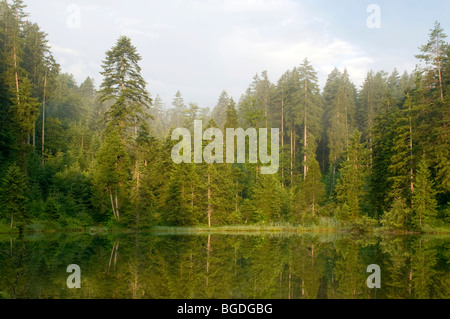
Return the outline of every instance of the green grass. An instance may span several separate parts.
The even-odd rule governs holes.
[[[206,225],[192,226],[180,227],[158,226],[152,227],[151,230],[155,232],[180,233],[199,233],[203,232],[214,233],[259,233],[263,232],[278,233],[288,232],[290,233],[313,232],[335,232],[343,230],[341,226],[335,219],[326,217],[319,217],[316,222],[309,225],[295,225],[288,223],[274,223],[264,224],[242,225],[213,226],[209,227]]]
[[[204,225],[180,227],[176,226],[157,226],[141,229],[139,230],[147,233],[147,231],[159,233],[182,234],[211,233],[242,234],[275,233],[304,233],[308,232],[315,233],[348,233],[352,232],[351,227],[342,225],[341,223],[332,217],[319,217],[305,225],[296,225],[289,223],[277,223],[242,225],[236,225],[214,226],[210,227]],[[64,225],[55,221],[38,221],[36,220],[27,225],[24,231],[28,233],[76,232],[85,232],[93,234],[111,232],[113,233],[132,232],[136,230],[117,224],[113,224],[84,227],[76,224]],[[424,229],[423,234],[450,234],[450,224],[446,223],[441,225]],[[379,235],[384,234],[419,234],[419,232],[391,232],[379,226],[370,228],[370,233]],[[15,234],[19,233],[19,229],[15,226],[12,230],[8,222],[4,220],[0,222],[0,234]]]

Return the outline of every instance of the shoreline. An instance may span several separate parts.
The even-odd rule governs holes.
[[[377,227],[369,230],[368,232],[360,233],[352,231],[347,227],[328,227],[312,226],[276,225],[245,225],[207,226],[199,225],[201,226],[152,226],[139,229],[115,227],[95,226],[85,227],[84,229],[76,228],[66,228],[56,229],[58,228],[27,229],[22,232],[24,234],[40,234],[63,233],[95,234],[108,233],[150,233],[173,234],[234,234],[239,235],[265,233],[278,234],[302,234],[306,233],[325,234],[350,234],[363,236],[370,235],[391,235],[395,236],[408,235],[450,235],[450,226],[447,225],[421,232],[413,231],[391,231]],[[17,228],[10,231],[0,231],[0,235],[16,235],[21,234]]]

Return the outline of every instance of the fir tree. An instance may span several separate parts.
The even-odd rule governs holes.
[[[131,40],[127,36],[122,36],[117,41],[116,45],[110,50],[106,52],[106,58],[103,62],[101,74],[105,77],[99,89],[99,99],[101,102],[112,101],[111,107],[105,114],[105,119],[107,123],[107,131],[117,127],[122,140],[129,135],[128,129],[134,126],[134,136],[137,136],[137,127],[146,122],[149,116],[147,111],[152,102],[146,89],[146,83],[141,74],[141,68],[138,63],[142,59],[136,48],[131,44]]]
[[[364,143],[361,143],[361,134],[356,128],[351,137],[349,147],[347,151],[347,156],[348,160],[344,161],[340,170],[340,176],[336,188],[336,197],[338,205],[338,218],[343,221],[353,222],[357,220],[361,217],[363,204],[366,195],[367,167],[367,153],[364,147]]]
[[[22,232],[29,216],[27,204],[27,178],[21,171],[17,165],[13,164],[8,169],[5,176],[2,181],[2,209],[4,213],[9,215],[10,219],[10,227],[12,228],[16,224]]]
[[[411,196],[414,191],[414,149],[413,126],[413,108],[411,96],[408,94],[402,110],[400,110],[395,123],[395,129],[396,127],[394,142],[392,149],[391,165],[389,166],[390,176],[390,180],[392,183],[392,189],[390,195],[393,198],[399,197],[404,198],[410,203],[411,201]]]
[[[311,157],[310,160],[308,173],[305,179],[299,184],[298,191],[295,198],[294,205],[292,208],[292,212],[298,221],[299,220],[298,216],[301,215],[303,220],[305,213],[311,213],[312,217],[316,215],[319,210],[319,205],[325,198],[325,186],[322,182],[322,177],[318,161],[313,157]]]
[[[426,160],[423,156],[419,163],[414,182],[414,193],[412,197],[413,220],[414,226],[421,231],[426,226],[431,226],[434,222],[437,214],[436,207],[437,209],[436,194],[434,187],[434,183],[431,178],[431,174]]]
[[[427,72],[426,79],[428,86],[435,88],[438,92],[441,102],[444,102],[444,85],[442,75],[443,72],[442,67],[449,57],[447,54],[447,50],[448,44],[444,41],[447,36],[441,27],[440,23],[436,21],[434,28],[430,31],[428,43],[420,47],[421,53],[415,57],[426,62],[425,63],[431,67]]]
[[[122,191],[126,190],[125,185],[128,180],[129,176],[130,157],[120,137],[118,127],[107,134],[104,142],[97,155],[96,168],[94,172],[94,184],[100,192],[109,198],[113,215],[116,220],[120,220],[120,199]]]

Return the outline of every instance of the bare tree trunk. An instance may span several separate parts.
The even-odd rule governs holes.
[[[119,209],[119,204],[117,192],[117,188],[115,191],[115,198],[116,210],[117,220],[121,219],[120,218]]]
[[[440,59],[440,54],[439,39],[439,35],[437,35],[436,44],[437,44],[436,48],[437,54],[438,67],[439,79],[440,86],[441,102],[445,101],[444,100],[443,88],[442,81],[442,75]]]
[[[290,133],[290,141],[291,145],[290,152],[290,168],[291,182],[291,186],[293,183],[293,133],[292,128],[291,126]]]
[[[238,191],[239,183],[237,179],[236,183],[236,187],[235,202],[235,211],[237,214],[238,210]]]
[[[195,195],[193,181],[191,181],[191,206],[192,210],[194,206],[194,201]]]
[[[47,76],[47,71],[45,71],[44,80],[44,84],[43,101],[42,120],[42,140],[41,151],[42,161],[44,161],[44,154],[45,136],[45,114],[46,98],[46,94]]]
[[[307,169],[307,152],[306,154],[307,146],[307,118],[306,105],[305,103],[304,110],[304,151],[303,149],[304,155],[304,160],[303,167],[304,165],[303,174],[303,179],[306,179]],[[307,78],[305,78],[304,91],[305,89],[305,100],[307,100]]]
[[[139,162],[137,158],[135,163],[136,179],[136,190],[139,191],[140,187],[140,175]]]
[[[210,200],[211,196],[210,179],[210,173],[208,173],[208,189],[207,193],[208,205],[207,213],[208,221],[208,227],[212,226],[211,225],[211,205]]]
[[[211,247],[210,239],[210,236],[212,235],[208,234],[207,249],[206,267],[206,287],[210,286],[209,285],[209,268],[210,264],[209,263]]]
[[[117,221],[117,218],[114,204],[112,192],[111,187],[110,189],[110,197],[112,209],[114,216],[114,217]]]
[[[413,144],[412,125],[412,121],[411,117],[409,117],[410,127],[410,146],[409,144],[410,150],[410,187],[411,193],[414,193],[414,180],[413,161]],[[409,105],[409,109],[411,109],[411,105]]]
[[[282,149],[281,157],[282,175],[282,185],[283,189],[285,187],[284,174],[284,160],[283,156],[284,152],[284,97],[282,93],[281,104],[281,151]]]
[[[305,111],[304,124],[304,163],[303,178],[306,179],[307,169],[307,156],[306,152],[307,148],[307,132],[306,113]]]
[[[16,94],[17,98],[18,106],[20,106],[19,87],[18,76],[17,68],[17,64],[16,47],[16,41],[14,37],[13,46],[13,55],[15,72],[15,76]]]

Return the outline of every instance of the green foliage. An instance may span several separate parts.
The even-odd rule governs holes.
[[[356,128],[352,135],[347,153],[348,160],[343,162],[340,171],[340,177],[336,189],[336,197],[338,205],[338,212],[337,216],[340,220],[352,222],[359,219],[362,214],[362,204],[366,195],[367,169],[367,153],[364,147],[364,143],[360,142],[361,138],[361,134]]]
[[[155,95],[154,108],[139,65],[142,58],[127,36],[121,36],[106,54],[101,74],[103,78],[98,93],[91,76],[78,86],[73,75],[62,73],[51,52],[46,35],[37,24],[27,21],[24,2],[17,0],[12,3],[0,2],[0,123],[0,177],[3,181],[3,219],[23,228],[28,219],[33,220],[35,230],[68,228],[81,229],[96,224],[135,229],[157,225],[193,226],[210,224],[214,226],[290,222],[310,227],[337,226],[335,219],[359,232],[364,232],[374,225],[369,217],[380,219],[385,229],[392,231],[446,229],[450,196],[450,179],[448,127],[450,123],[450,53],[445,33],[437,22],[430,34],[430,38],[417,57],[425,63],[411,74],[381,71],[368,73],[361,89],[356,89],[347,70],[332,70],[321,93],[316,70],[308,60],[285,72],[276,83],[271,83],[267,71],[256,74],[237,105],[225,90],[221,93],[213,110],[193,102],[185,103],[181,91],[177,91],[172,101],[172,108],[166,108],[161,96]],[[273,175],[260,175],[260,163],[173,164],[171,151],[175,143],[171,138],[172,129],[184,126],[192,131],[194,120],[201,120],[205,127],[232,128],[278,128],[280,133],[280,163],[278,172]],[[425,158],[419,163],[421,153]],[[14,191],[21,187],[23,193]]]
[[[350,225],[350,230],[355,233],[362,234],[368,233],[372,231],[378,224],[379,223],[375,220],[367,216],[363,216],[360,218],[352,221]]]
[[[279,221],[281,218],[283,206],[283,190],[279,181],[275,175],[260,175],[255,186],[252,200],[255,207],[255,211],[252,219],[254,222],[271,221]]]
[[[146,89],[146,83],[140,73],[141,69],[138,63],[142,59],[136,48],[131,44],[131,40],[125,36],[121,36],[117,41],[116,45],[110,50],[106,52],[106,58],[103,62],[101,75],[105,76],[99,91],[99,99],[101,102],[112,101],[113,104],[105,114],[105,119],[107,123],[107,129],[112,129],[117,128],[121,137],[123,138],[129,135],[128,128],[139,126],[147,121],[149,117],[147,110],[152,102]]]
[[[293,222],[302,222],[304,218],[310,215],[313,217],[317,215],[320,210],[320,204],[325,200],[325,186],[322,182],[322,176],[320,171],[319,164],[315,158],[311,158],[308,171],[305,179],[299,185],[292,208]]]
[[[426,159],[422,158],[419,164],[416,176],[415,177],[415,187],[412,199],[413,203],[413,224],[417,229],[422,230],[426,226],[431,226],[435,221],[437,210],[436,192],[434,189],[434,183],[431,178],[431,176]]]
[[[22,231],[28,220],[29,214],[27,204],[27,177],[24,175],[16,164],[12,164],[8,169],[5,176],[2,181],[1,195],[2,201],[2,210],[4,218],[9,218],[11,229],[16,224]]]
[[[404,231],[410,228],[411,213],[411,209],[407,205],[405,199],[401,198],[396,198],[394,201],[391,209],[383,215],[381,222],[384,228],[391,231]]]

